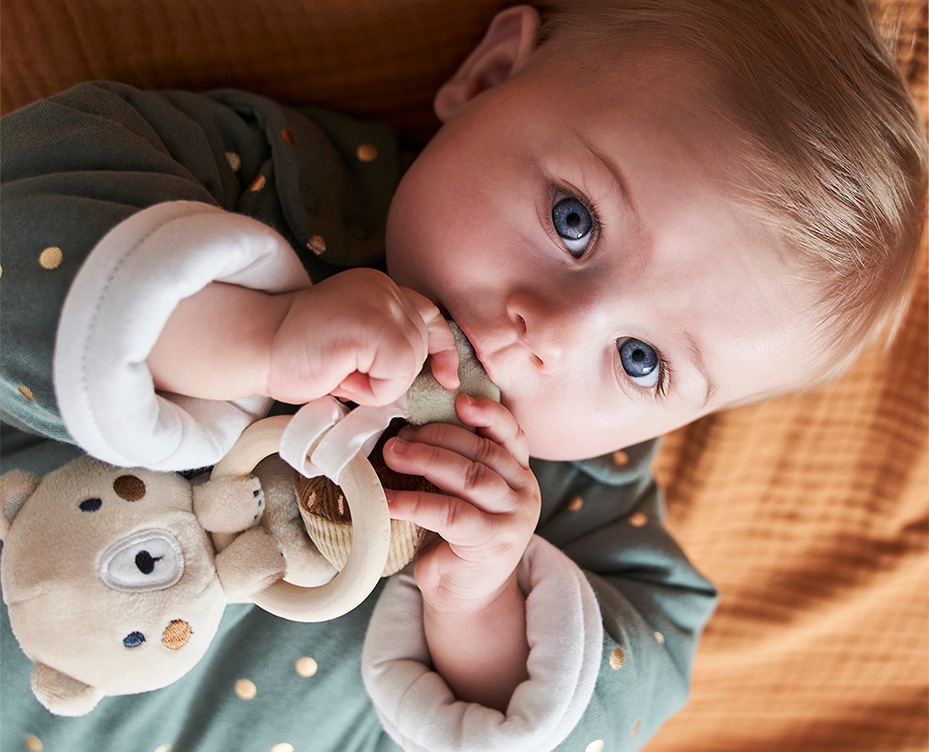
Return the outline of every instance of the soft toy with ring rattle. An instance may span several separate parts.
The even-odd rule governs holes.
[[[266,418],[249,427],[205,483],[192,484],[178,474],[115,467],[84,456],[41,478],[15,470],[0,476],[0,538],[4,542],[0,576],[12,628],[24,652],[35,662],[31,683],[34,694],[53,714],[84,715],[105,696],[149,691],[174,682],[197,664],[210,645],[227,602],[250,600],[279,617],[306,622],[329,620],[350,611],[368,596],[382,575],[400,567],[411,558],[417,531],[399,529],[389,518],[383,486],[367,455],[391,420],[402,418],[412,423],[456,422],[455,397],[435,382],[427,365],[405,397],[389,407],[351,409],[331,397],[308,404],[295,415]],[[463,336],[458,332],[461,392],[500,399]],[[317,513],[315,498],[343,499],[352,517]],[[295,476],[280,458],[297,468]]]

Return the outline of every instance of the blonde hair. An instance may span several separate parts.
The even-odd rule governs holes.
[[[829,346],[830,358],[824,366],[824,378],[843,371],[870,344],[885,334],[888,341],[899,325],[911,295],[926,212],[927,146],[918,111],[891,53],[881,40],[862,0],[565,0],[555,0],[546,12],[543,38],[555,40],[567,35],[594,44],[599,40],[634,53],[635,46],[695,55],[717,75],[727,113],[744,137],[748,184],[730,186],[759,220],[774,228],[794,254],[801,273],[821,289],[822,318],[820,335]]]

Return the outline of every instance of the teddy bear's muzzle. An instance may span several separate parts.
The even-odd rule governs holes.
[[[180,580],[184,570],[183,550],[174,535],[166,530],[154,529],[134,534],[111,545],[101,557],[98,571],[100,579],[108,586],[117,590],[134,592],[157,590],[169,588]]]

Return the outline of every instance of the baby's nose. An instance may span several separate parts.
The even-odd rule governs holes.
[[[519,340],[531,354],[535,366],[541,373],[553,373],[561,367],[570,343],[571,330],[566,319],[565,312],[557,306],[525,296],[512,300],[508,310]]]

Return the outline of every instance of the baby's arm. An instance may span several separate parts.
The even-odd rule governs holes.
[[[346,218],[339,213],[365,191],[339,172],[339,157],[326,131],[287,109],[248,94],[228,93],[213,98],[176,92],[163,95],[107,83],[82,85],[3,118],[3,134],[11,148],[3,150],[0,233],[4,252],[3,340],[0,352],[4,420],[54,438],[76,442],[86,451],[112,463],[170,469],[208,466],[224,455],[241,430],[271,407],[265,390],[299,401],[286,382],[262,384],[241,332],[257,338],[280,322],[295,321],[298,338],[338,331],[325,317],[309,322],[307,315],[280,318],[282,307],[310,297],[308,276],[293,247],[306,245],[307,215],[300,191],[320,171],[333,195],[313,211],[312,221],[331,229],[332,246],[347,249],[339,264],[372,262],[379,247],[376,231],[367,245],[350,235],[340,236]],[[380,401],[379,392],[397,390],[379,371],[390,352],[369,349],[337,391],[360,401]],[[234,383],[223,383],[209,364],[211,357],[240,357],[238,365],[223,372]],[[173,341],[182,362],[158,366]],[[306,260],[322,277],[333,268],[312,256]],[[373,227],[378,220],[378,191],[371,193]],[[215,308],[218,301],[224,310],[218,318],[195,314]],[[196,393],[239,395],[232,399],[198,398]],[[155,347],[156,375],[149,372],[149,352]],[[302,154],[312,174],[295,171]],[[441,364],[449,360],[436,357],[439,379],[447,383]],[[444,326],[434,318],[428,336]],[[304,151],[296,153],[291,130]],[[224,288],[225,301],[210,296]],[[262,317],[244,313],[258,307]]]
[[[538,485],[529,467],[527,440],[510,412],[494,401],[461,396],[455,401],[459,417],[477,432],[441,423],[405,429],[385,446],[385,460],[398,472],[424,476],[449,495],[397,491],[390,496],[392,518],[410,520],[439,535],[418,553],[414,573],[423,598],[424,629],[432,662],[459,699],[505,711],[516,686],[527,678],[528,643],[526,637],[525,598],[515,575],[537,521],[541,502]]]
[[[199,179],[215,162],[208,147],[193,134],[189,139],[189,151],[198,154],[198,161],[189,163],[183,180],[174,154],[159,142],[145,116],[108,85],[85,84],[2,117],[4,147],[0,152],[0,245],[3,253],[2,346],[0,350],[0,374],[4,391],[2,406],[4,420],[40,434],[64,441],[72,441],[59,413],[53,383],[52,363],[60,312],[74,277],[102,235],[146,205],[170,198],[216,205],[222,198],[218,180],[209,185]]]
[[[177,94],[175,99],[117,84],[82,84],[4,117],[0,206],[4,272],[2,310],[4,344],[0,351],[4,420],[47,436],[79,444],[84,450],[114,463],[174,469],[212,464],[228,449],[238,432],[266,411],[271,400],[253,399],[224,403],[156,398],[143,360],[175,302],[216,278],[277,293],[308,285],[307,275],[286,241],[266,224],[229,211],[244,194],[212,124],[221,116],[233,124],[239,116],[208,98]]]
[[[178,303],[146,361],[157,389],[204,399],[233,400],[256,394],[299,405],[328,394],[369,405],[389,404],[405,393],[430,354],[433,373],[446,388],[457,389],[457,352],[449,326],[433,303],[411,290],[399,288],[382,272],[364,268],[345,270],[312,287],[276,294],[237,285],[214,283]]]
[[[630,449],[630,462],[622,468],[612,468],[609,459],[579,463],[531,462],[544,496],[539,533],[549,540],[533,536],[516,572],[526,599],[526,633],[530,650],[527,663],[528,680],[517,687],[504,713],[477,704],[460,702],[431,664],[430,647],[423,629],[410,625],[410,613],[422,608],[423,598],[414,579],[404,572],[393,579],[382,596],[373,617],[364,652],[364,678],[384,726],[407,748],[472,750],[517,748],[530,750],[583,749],[599,738],[606,749],[628,752],[640,749],[661,724],[682,705],[688,693],[690,670],[700,631],[715,605],[715,592],[710,584],[696,572],[662,526],[661,496],[646,470],[651,454],[645,446]]]

